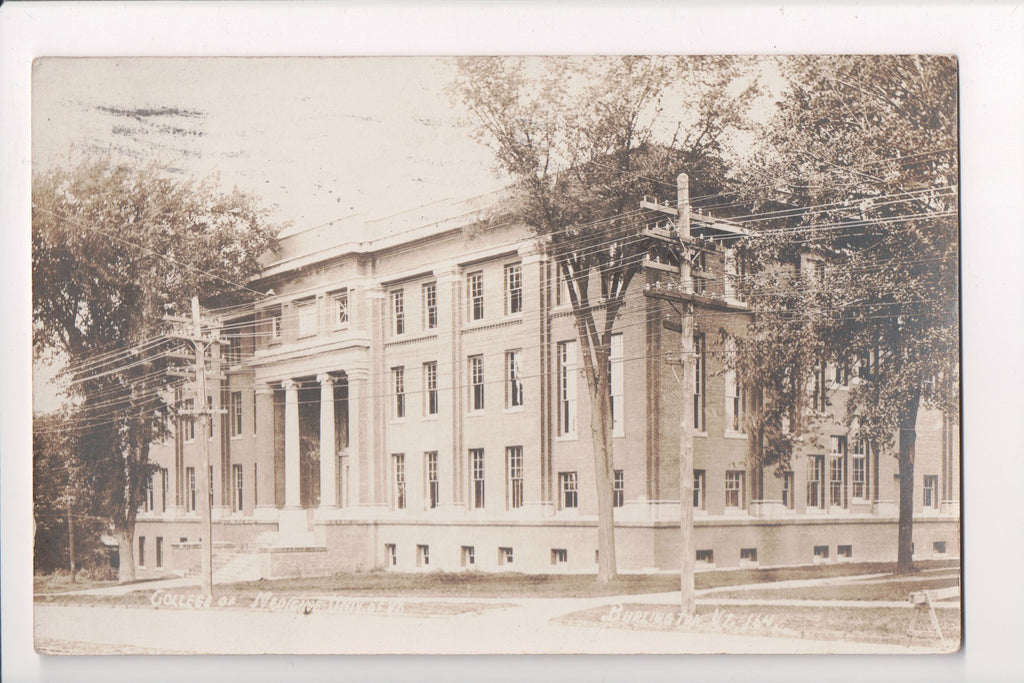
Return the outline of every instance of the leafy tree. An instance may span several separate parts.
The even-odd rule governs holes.
[[[33,345],[37,357],[55,353],[66,361],[66,376],[78,406],[75,422],[67,428],[75,432],[78,453],[93,485],[92,494],[118,539],[120,560],[119,580],[134,579],[133,539],[136,515],[152,468],[148,462],[149,444],[164,434],[170,410],[166,388],[167,341],[161,334],[167,305],[185,305],[191,296],[203,294],[210,302],[228,303],[245,295],[237,285],[259,270],[258,257],[274,244],[276,230],[251,198],[236,191],[224,194],[214,178],[199,182],[176,180],[151,167],[142,168],[95,159],[70,168],[54,168],[33,176]]]
[[[848,364],[863,355],[858,380],[850,390],[846,419],[856,435],[882,451],[896,451],[900,480],[897,572],[912,571],[913,478],[917,415],[922,406],[942,409],[954,414],[958,409],[958,250],[957,65],[954,58],[938,56],[840,57],[787,58],[779,63],[788,86],[761,140],[761,149],[743,174],[752,199],[764,208],[760,234],[748,242],[750,260],[764,262],[775,259],[797,266],[800,257],[820,259],[823,266],[802,274],[757,310],[771,316],[785,298],[801,296],[804,310],[788,312],[786,325],[774,326],[781,344],[799,331],[819,346],[820,360]],[[792,210],[778,210],[780,200]]]
[[[698,193],[720,190],[727,181],[723,147],[741,117],[742,103],[755,86],[742,80],[742,69],[731,59],[620,57],[577,59],[470,58],[458,60],[459,73],[451,89],[476,118],[478,138],[491,146],[502,170],[512,178],[513,214],[545,239],[567,289],[574,316],[592,410],[590,430],[595,469],[598,516],[599,582],[616,577],[612,491],[613,471],[609,357],[613,328],[632,280],[651,246],[638,237],[645,225],[636,210],[643,196],[674,196],[675,176],[683,169],[695,180],[690,187]]]
[[[81,462],[76,431],[68,428],[74,421],[68,411],[60,411],[36,417],[33,441],[33,513],[35,528],[34,567],[37,572],[70,567],[73,579],[78,566],[98,565],[104,557],[100,536],[107,528],[96,507],[88,471]],[[73,548],[70,539],[72,533],[74,537]]]

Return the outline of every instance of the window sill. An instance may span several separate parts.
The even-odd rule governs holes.
[[[723,433],[723,438],[730,439],[745,440],[748,438],[747,433],[728,430]]]
[[[427,414],[421,417],[422,421],[429,422],[435,422],[440,418],[438,413],[433,414]]]
[[[235,441],[240,440],[242,439],[244,435],[240,434],[236,434],[238,435],[232,435],[230,436],[230,440]]]
[[[554,440],[557,442],[570,442],[578,440],[578,434],[574,433],[570,434],[567,434],[556,436]]]
[[[505,413],[510,414],[522,413],[525,412],[524,406],[520,405],[519,406],[507,407],[504,410]]]
[[[482,417],[486,415],[485,410],[475,410],[469,412],[465,414],[465,417],[468,418]]]
[[[692,434],[693,437],[697,437],[706,438],[708,437],[708,433],[705,431],[693,431]]]

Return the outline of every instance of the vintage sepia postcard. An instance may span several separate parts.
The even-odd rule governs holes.
[[[960,188],[958,59],[947,55],[666,56],[275,58],[39,57],[32,67],[32,242],[34,645],[40,654],[412,654],[953,653],[961,644]]]

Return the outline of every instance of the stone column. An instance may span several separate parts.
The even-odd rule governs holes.
[[[350,369],[346,371],[348,383],[348,479],[345,483],[347,496],[346,504],[353,508],[362,505],[367,499],[363,491],[367,489],[363,480],[363,473],[368,467],[368,456],[365,452],[364,430],[368,428],[368,422],[363,415],[368,412],[364,408],[368,372],[364,370],[354,370]]]
[[[281,383],[286,392],[285,413],[285,508],[297,509],[301,507],[301,484],[299,418],[298,395],[298,385],[294,380],[288,379]]]
[[[256,416],[256,452],[255,456],[256,472],[254,481],[255,515],[260,518],[274,518],[277,514],[275,502],[275,458],[274,451],[275,435],[274,404],[274,386],[264,383],[257,383],[254,396]]]
[[[463,411],[462,394],[459,389],[465,360],[461,358],[460,328],[461,324],[460,270],[455,263],[443,263],[434,268],[437,286],[439,371],[438,376],[439,419],[436,424],[440,508],[453,514],[462,512],[461,436]],[[443,372],[446,365],[450,372]]]
[[[334,378],[328,374],[320,374],[317,378],[321,387],[320,414],[320,509],[329,509],[337,508],[336,491],[336,466],[337,454],[335,429]]]
[[[524,514],[531,516],[546,516],[554,513],[555,507],[545,495],[545,483],[550,472],[548,444],[550,398],[547,391],[549,375],[545,361],[551,346],[545,338],[544,325],[547,314],[547,289],[546,275],[549,267],[548,260],[539,244],[532,240],[518,249],[522,265],[523,317],[522,337],[525,341],[521,352],[524,371],[525,408],[535,429],[523,433]]]

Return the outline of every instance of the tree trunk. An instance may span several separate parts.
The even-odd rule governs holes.
[[[131,530],[118,530],[115,532],[118,545],[119,566],[118,569],[118,579],[119,583],[131,582],[135,580],[135,568],[133,546],[134,526],[133,524]]]
[[[916,425],[919,402],[919,396],[916,391],[914,396],[906,405],[901,416],[898,442],[899,446],[898,459],[900,500],[899,509],[896,574],[903,574],[913,572],[913,524],[914,502],[914,468],[916,437]]]
[[[74,584],[76,581],[76,565],[75,548],[74,525],[72,507],[70,501],[67,506],[68,529],[69,539],[69,552],[70,574],[70,583]]]
[[[598,516],[598,583],[606,583],[617,578],[617,571],[614,538],[614,505],[612,489],[613,480],[611,412],[609,400],[602,400],[592,392],[591,396],[595,400],[597,409],[592,410],[592,447],[594,458]]]

